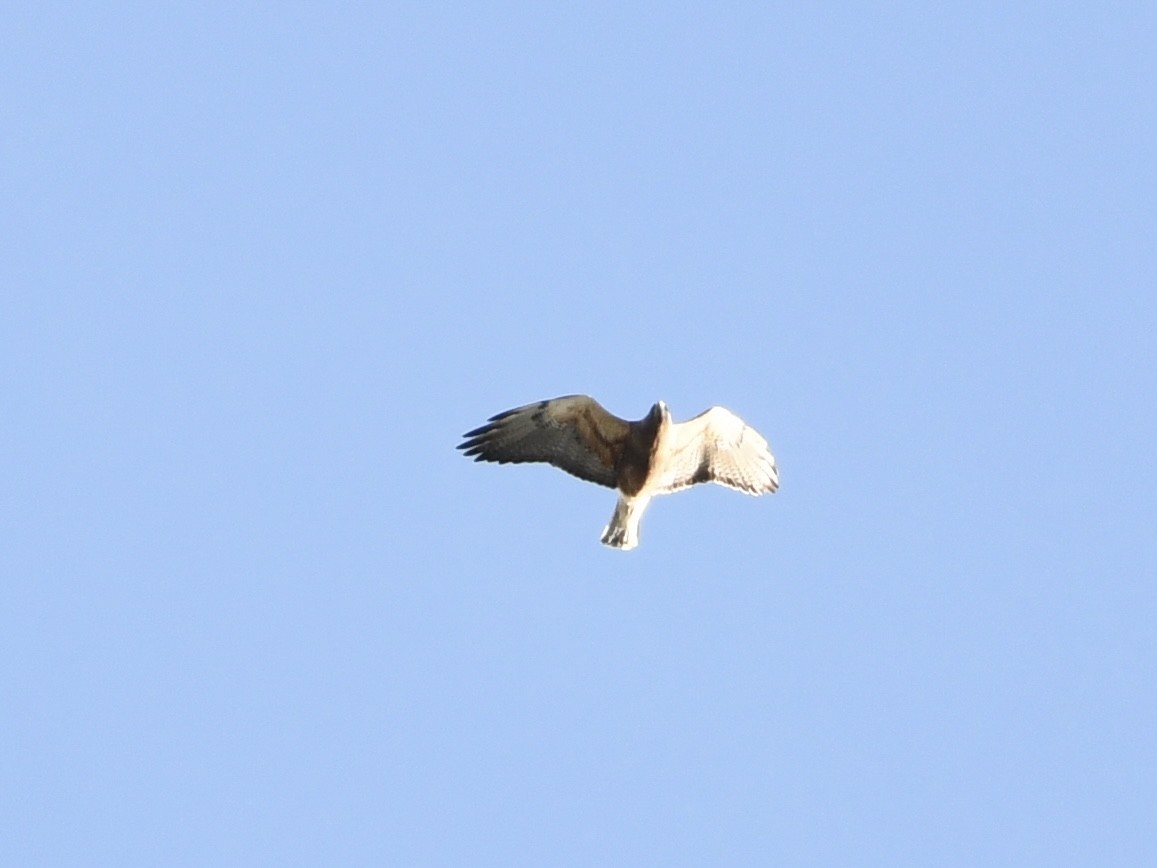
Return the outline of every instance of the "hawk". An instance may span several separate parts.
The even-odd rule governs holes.
[[[653,496],[674,492],[702,482],[715,482],[754,496],[778,490],[778,466],[765,438],[730,411],[718,405],[683,423],[674,423],[664,401],[656,402],[642,420],[628,421],[611,414],[590,396],[572,395],[533,403],[492,416],[486,424],[466,433],[464,442],[457,447],[474,460],[504,463],[546,462],[584,480],[619,490],[619,498],[600,541],[616,549],[631,550],[639,544],[639,524],[644,511]]]

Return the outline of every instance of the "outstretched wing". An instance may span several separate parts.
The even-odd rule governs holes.
[[[495,415],[484,425],[465,434],[466,440],[457,447],[477,461],[505,463],[546,462],[584,480],[610,487],[616,487],[616,466],[629,430],[629,423],[611,414],[589,396],[567,396],[531,404]]]
[[[755,430],[725,408],[715,406],[689,421],[671,426],[667,447],[663,451],[653,484],[659,492],[673,492],[700,482],[715,482],[752,495],[776,492],[779,485],[778,467],[767,441]]]

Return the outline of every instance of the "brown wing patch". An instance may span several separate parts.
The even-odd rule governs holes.
[[[612,415],[592,399],[584,396],[573,396],[548,402],[545,411],[558,425],[572,427],[580,441],[598,456],[600,462],[613,469],[617,463],[623,443],[629,433],[629,423]]]

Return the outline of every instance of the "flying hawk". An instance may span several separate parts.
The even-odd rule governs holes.
[[[608,546],[628,550],[638,546],[640,519],[653,496],[677,491],[700,482],[715,482],[754,496],[778,490],[778,466],[765,438],[728,410],[718,405],[683,423],[673,423],[665,402],[655,403],[643,420],[627,421],[614,416],[589,396],[576,395],[541,401],[494,415],[486,424],[467,433],[458,448],[474,460],[502,463],[546,462],[584,480],[619,490],[619,497],[613,514],[600,540]]]

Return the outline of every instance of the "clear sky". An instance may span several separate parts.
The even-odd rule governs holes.
[[[0,23],[0,863],[7,865],[1157,865],[1157,6],[1140,3],[794,3],[6,4]],[[461,434],[506,407],[578,391],[633,419],[662,397],[680,420],[722,403],[765,433],[780,460],[782,491],[759,500],[707,486],[652,503],[633,553],[599,545],[615,494],[548,468],[473,465],[453,450]]]

